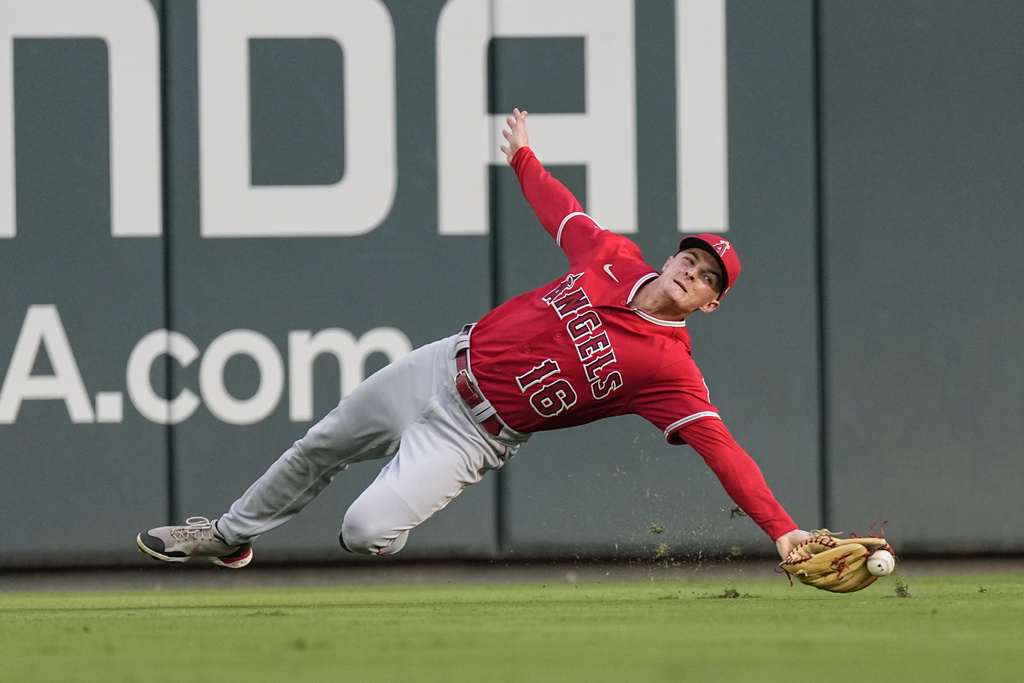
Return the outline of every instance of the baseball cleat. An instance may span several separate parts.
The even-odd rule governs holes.
[[[204,517],[189,517],[184,526],[167,526],[154,528],[137,536],[137,543],[140,551],[158,560],[173,563],[185,562],[195,557],[202,557],[219,566],[235,569],[244,567],[252,560],[252,545],[247,543],[239,546],[228,545],[220,535],[214,523]]]

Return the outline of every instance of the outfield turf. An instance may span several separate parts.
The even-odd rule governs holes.
[[[1024,679],[1024,574],[890,578],[859,593],[836,596],[782,580],[684,581],[257,589],[31,593],[0,594],[0,681],[416,681],[559,681],[790,681],[817,680],[946,681],[1018,681]]]

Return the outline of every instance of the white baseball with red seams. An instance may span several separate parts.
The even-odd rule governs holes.
[[[885,576],[891,573],[895,567],[895,557],[888,550],[880,549],[871,554],[867,560],[867,567],[869,572],[875,576]]]

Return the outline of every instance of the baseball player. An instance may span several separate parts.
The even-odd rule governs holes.
[[[601,228],[562,184],[548,174],[529,146],[525,111],[514,110],[503,133],[507,143],[501,146],[541,224],[567,255],[571,266],[566,276],[508,301],[457,334],[424,346],[373,374],[279,458],[224,514],[214,521],[194,516],[182,526],[157,527],[136,537],[141,551],[165,562],[184,562],[198,556],[224,567],[242,568],[252,560],[252,540],[292,519],[350,464],[373,459],[389,459],[374,482],[353,502],[344,517],[339,538],[342,547],[353,553],[388,556],[405,546],[410,532],[489,471],[501,467],[534,432],[564,428],[627,413],[641,415],[660,429],[671,444],[690,444],[712,469],[731,498],[774,540],[781,557],[807,538],[775,499],[756,464],[731,436],[711,403],[703,378],[691,356],[685,320],[692,312],[712,313],[740,275],[740,262],[731,243],[711,234],[686,237],[658,272],[643,261],[639,248],[627,238]]]

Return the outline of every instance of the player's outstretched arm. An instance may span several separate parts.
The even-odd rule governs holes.
[[[518,150],[529,145],[529,137],[526,130],[526,118],[529,113],[515,108],[511,116],[507,117],[506,121],[508,128],[501,132],[509,144],[499,146],[500,150],[506,155],[507,161],[511,166],[513,158]]]

